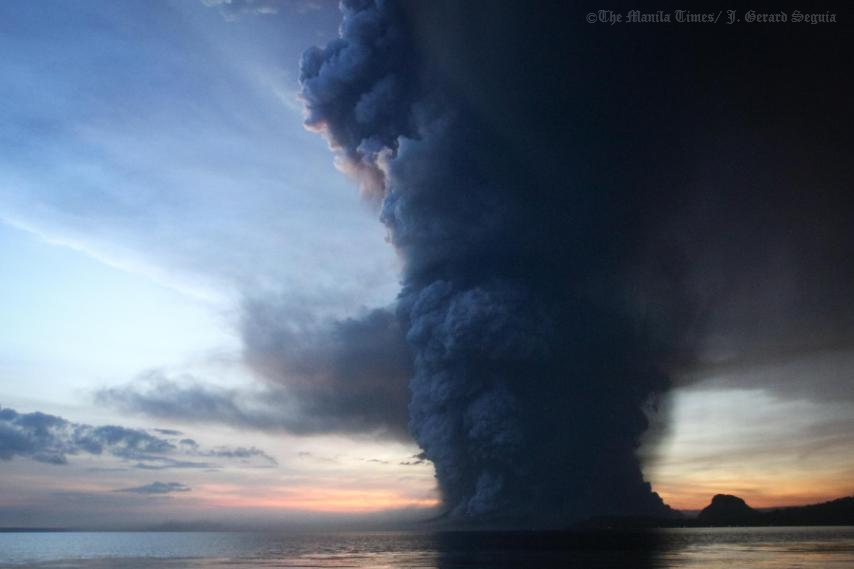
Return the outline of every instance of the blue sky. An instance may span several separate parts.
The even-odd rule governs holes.
[[[195,439],[212,468],[139,468],[119,455],[78,453],[62,467],[20,457],[0,463],[0,525],[66,524],[76,516],[93,525],[133,508],[142,521],[203,518],[206,507],[231,508],[235,516],[274,519],[283,511],[357,512],[432,505],[437,499],[431,466],[414,457],[420,450],[411,442],[329,434],[307,437],[261,429],[132,415],[98,401],[98,390],[148,381],[156,373],[173,381],[234,389],[262,389],[267,384],[242,361],[241,314],[246,301],[259,299],[311,322],[344,318],[389,305],[397,295],[399,263],[374,210],[335,167],[325,140],[304,129],[296,75],[302,50],[335,37],[339,18],[335,2],[304,0],[280,2],[106,1],[0,2],[0,270],[0,405],[25,413],[42,411],[79,424],[182,431],[160,435],[176,445],[183,436]],[[825,418],[850,423],[845,408],[792,395],[737,389],[711,381],[681,390],[675,397],[675,421],[661,460],[650,473],[661,494],[682,506],[735,482],[697,474],[697,466],[737,446],[746,455],[772,441],[780,449],[800,433],[761,426],[780,425],[796,410],[814,432]],[[796,448],[754,464],[757,473],[774,460],[782,480],[807,480]],[[837,479],[840,493],[849,487],[852,464],[825,457],[827,485]],[[277,463],[229,458],[225,449],[260,448]],[[818,449],[831,458],[852,447],[846,439]],[[721,425],[743,425],[754,438],[741,438]],[[172,492],[122,492],[139,487],[191,489]],[[757,398],[764,403],[761,417],[748,411]],[[762,482],[751,479],[745,492]]]
[[[62,365],[70,374],[91,375],[92,352],[98,350],[103,379],[200,355],[206,350],[236,350],[228,319],[244,295],[294,295],[331,313],[347,313],[363,305],[387,304],[395,293],[395,260],[370,209],[361,203],[332,165],[323,140],[303,130],[293,71],[305,46],[335,34],[336,10],[287,8],[265,17],[224,18],[219,9],[194,3],[92,3],[77,7],[59,3],[4,5],[2,19],[9,32],[0,36],[4,82],[1,112],[3,152],[0,162],[0,245],[4,253],[3,298],[8,300],[15,328],[6,328],[6,358],[36,365]]]
[[[0,401],[5,408],[49,413],[86,424],[117,424],[146,429],[177,426],[126,415],[97,403],[93,394],[100,388],[130,382],[154,370],[225,386],[257,385],[258,381],[240,362],[241,343],[236,327],[246,298],[275,298],[298,305],[318,318],[339,318],[391,302],[397,291],[397,261],[372,210],[334,167],[324,140],[304,130],[295,77],[304,48],[335,36],[339,19],[335,3],[282,2],[275,13],[259,13],[197,2],[4,3],[0,8],[0,72],[5,79],[0,87],[0,284],[4,321],[0,337]],[[62,523],[62,508],[44,487],[75,493],[133,487],[173,476],[195,489],[179,497],[185,501],[202,494],[199,486],[216,482],[221,486],[261,477],[272,486],[306,468],[323,484],[314,455],[329,459],[319,470],[353,461],[375,480],[363,459],[407,458],[418,450],[410,445],[350,441],[345,453],[336,437],[294,441],[284,434],[243,433],[210,425],[194,436],[213,446],[254,444],[279,455],[280,467],[273,469],[223,461],[220,472],[203,476],[195,472],[140,472],[107,457],[75,457],[67,467],[48,466],[21,459],[4,462],[4,496],[27,496],[25,507]],[[420,467],[414,490],[401,489],[400,506],[433,494],[430,468]],[[4,523],[15,523],[15,504],[7,504]],[[125,499],[145,504],[138,494]],[[123,494],[106,494],[115,503]]]

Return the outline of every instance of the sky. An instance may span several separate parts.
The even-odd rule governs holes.
[[[387,407],[406,399],[410,363],[396,358],[396,323],[387,315],[399,292],[403,267],[373,200],[357,191],[345,163],[335,163],[327,140],[308,129],[298,81],[301,53],[336,38],[341,17],[335,1],[231,2],[178,1],[0,2],[0,277],[0,526],[139,526],[215,519],[230,524],[272,524],[429,518],[441,500],[432,465],[406,430],[406,417],[386,417]],[[756,507],[804,504],[854,494],[853,350],[846,345],[794,353],[786,358],[725,365],[729,338],[707,337],[702,365],[677,369],[676,386],[664,404],[666,419],[642,450],[645,477],[673,508],[700,509],[717,493],[737,494]],[[390,377],[398,382],[374,386],[374,376]]]

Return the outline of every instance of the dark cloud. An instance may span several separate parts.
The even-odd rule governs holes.
[[[338,153],[343,167],[358,177],[366,193],[381,199],[383,192],[382,157],[396,154],[400,136],[415,136],[417,132],[414,116],[402,101],[411,101],[416,87],[416,70],[411,59],[411,43],[406,31],[392,21],[398,10],[398,3],[386,2],[376,10],[371,3],[341,2],[344,17],[341,26],[341,37],[328,43],[324,48],[314,47],[304,53],[301,65],[302,98],[305,102],[307,115],[305,122],[307,127],[329,133],[328,141]]]
[[[371,458],[367,459],[359,459],[365,462],[378,464],[387,465],[391,464],[391,462],[387,460],[374,458]]]
[[[209,385],[188,376],[182,376],[180,382],[171,379],[161,371],[149,371],[130,385],[103,389],[95,393],[98,402],[112,405],[122,410],[145,414],[151,417],[172,419],[179,418],[185,421],[213,421],[253,428],[270,428],[278,421],[277,417],[269,417],[257,409],[251,412],[244,407],[265,397]],[[186,443],[195,443],[190,439],[185,439]]]
[[[668,372],[799,348],[851,344],[854,316],[847,292],[854,276],[851,202],[845,198],[852,182],[850,122],[850,83],[835,64],[844,39],[840,27],[601,26],[587,24],[585,7],[560,2],[531,7],[514,2],[391,2],[344,0],[341,38],[304,53],[300,76],[309,127],[324,133],[341,162],[382,205],[381,218],[405,263],[397,316],[414,356],[409,427],[436,471],[449,515],[462,518],[509,518],[525,524],[559,524],[591,514],[663,514],[667,509],[644,481],[636,451],[647,426],[649,405],[671,388]]]
[[[73,423],[59,417],[38,412],[21,414],[12,409],[4,408],[0,410],[0,459],[8,460],[16,456],[27,456],[37,461],[54,464],[66,464],[68,455],[74,455],[83,453],[96,455],[109,454],[128,460],[146,460],[176,451],[175,445],[165,439],[154,436],[144,431],[115,426],[92,427],[88,425]]]
[[[136,467],[146,469],[185,468],[210,468],[216,466],[212,463],[188,461],[186,457],[209,457],[245,462],[260,462],[267,465],[275,465],[277,461],[256,447],[217,447],[210,449],[203,448],[188,438],[181,441],[155,436],[143,430],[111,425],[98,427],[72,422],[57,416],[36,412],[23,414],[8,408],[0,408],[0,460],[10,460],[16,456],[27,457],[39,462],[60,465],[66,464],[69,456],[84,454],[95,455],[107,454],[129,462],[136,462]]]
[[[557,520],[592,513],[665,511],[643,480],[633,452],[646,425],[641,405],[667,385],[633,330],[632,323],[619,304],[619,290],[596,284],[615,268],[618,259],[609,250],[607,223],[596,209],[609,206],[607,198],[572,191],[572,210],[564,203],[570,190],[555,191],[554,180],[541,180],[481,118],[440,90],[420,82],[425,69],[403,14],[391,3],[343,2],[342,39],[304,55],[301,78],[309,125],[322,129],[341,158],[369,180],[373,192],[383,195],[382,218],[406,263],[398,316],[416,356],[409,425],[435,470],[452,517],[553,515]],[[389,83],[403,86],[383,103],[394,107],[379,114],[364,112]],[[582,437],[566,436],[583,429]],[[584,239],[586,248],[572,246]]]
[[[332,432],[383,434],[397,438],[407,437],[407,405],[409,397],[407,383],[412,371],[411,354],[398,321],[391,311],[383,309],[371,310],[358,317],[319,324],[311,320],[294,320],[287,304],[279,305],[262,301],[250,301],[245,307],[242,326],[245,361],[266,380],[269,388],[279,392],[289,416],[288,430],[299,433]]]
[[[407,460],[399,462],[400,465],[408,466],[419,465],[428,461],[424,453],[419,453],[414,455],[413,455]]]
[[[187,492],[191,491],[191,488],[183,484],[176,482],[165,482],[156,481],[146,485],[115,490],[115,492],[129,493],[149,495],[158,495]]]
[[[250,462],[255,459],[259,458],[273,467],[278,464],[276,460],[263,451],[255,447],[224,447],[220,446],[209,450],[197,450],[198,456],[206,456],[220,458],[225,458],[231,460],[239,460],[245,462]]]
[[[408,379],[412,373],[411,356],[397,319],[391,311],[379,309],[369,311],[359,317],[319,324],[309,318],[295,319],[289,305],[257,300],[246,304],[242,326],[245,362],[265,381],[259,388],[242,390],[218,388],[191,377],[171,379],[162,371],[150,371],[130,385],[103,389],[97,393],[98,400],[127,411],[145,414],[152,417],[227,424],[235,427],[309,434],[333,432],[407,438]]]
[[[159,470],[182,469],[219,470],[220,466],[214,463],[206,462],[182,460],[178,460],[165,457],[161,457],[147,462],[140,462],[133,465],[134,468],[141,470]]]
[[[694,386],[717,389],[748,389],[752,388],[767,389],[780,396],[793,399],[806,399],[828,403],[841,402],[854,403],[854,348],[838,350],[832,348],[820,349],[811,347],[805,350],[793,350],[785,352],[775,350],[770,353],[751,351],[737,351],[724,361],[716,362],[707,362],[684,371],[681,378],[688,387]]]
[[[240,390],[222,388],[208,384],[198,379],[182,376],[180,381],[176,381],[159,372],[146,373],[143,381],[136,381],[131,384],[102,389],[95,394],[98,401],[123,411],[154,417],[189,422],[223,424],[239,428],[274,431],[278,430],[303,432],[305,428],[287,414],[285,410],[287,401],[283,392],[275,388],[244,389]],[[192,447],[195,443],[190,439],[183,439],[182,445]]]

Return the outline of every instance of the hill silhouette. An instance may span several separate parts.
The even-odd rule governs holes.
[[[698,514],[696,518],[687,517],[674,510],[671,517],[641,517],[607,516],[593,518],[575,527],[585,529],[628,529],[674,527],[763,526],[854,526],[854,497],[846,497],[822,503],[804,506],[779,508],[761,511],[751,507],[741,498],[733,495],[717,494],[712,498],[711,503]]]
[[[752,508],[741,498],[730,495],[719,494],[714,496],[711,503],[698,514],[695,525],[730,525],[765,526],[854,525],[854,497],[846,497],[813,505],[779,508],[766,511],[759,511]]]
[[[717,494],[712,499],[711,503],[698,514],[697,521],[716,524],[738,524],[753,521],[760,513],[752,508],[742,499],[736,496],[723,494]]]

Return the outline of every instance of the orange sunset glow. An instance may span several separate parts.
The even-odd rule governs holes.
[[[439,505],[439,500],[434,497],[421,497],[407,496],[393,490],[383,489],[370,489],[362,490],[323,488],[298,488],[278,487],[265,490],[264,496],[247,495],[244,488],[233,486],[221,486],[207,485],[199,489],[205,503],[213,506],[225,508],[248,508],[294,510],[313,512],[338,513],[365,513],[408,508],[432,508]]]
[[[821,404],[806,400],[782,398],[760,390],[714,390],[701,387],[677,391],[674,400],[671,430],[647,461],[646,475],[659,495],[674,509],[699,510],[708,505],[712,496],[721,493],[737,495],[757,509],[801,505],[826,501],[854,493],[854,460],[845,441],[823,435],[822,420],[847,412],[843,405]],[[807,433],[816,433],[812,439]]]

